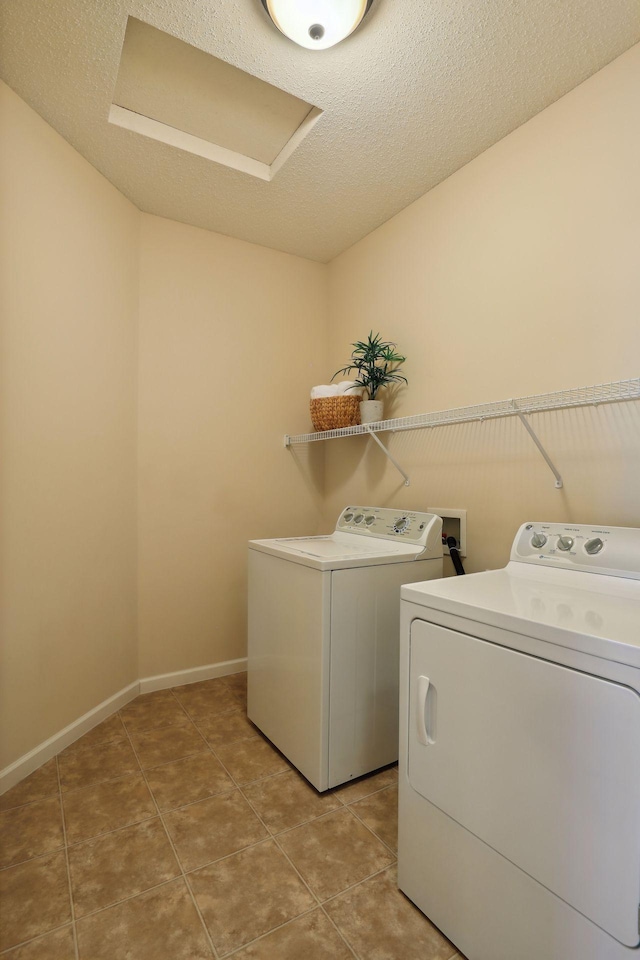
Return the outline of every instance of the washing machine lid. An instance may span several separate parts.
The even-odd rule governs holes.
[[[640,668],[640,581],[560,569],[551,569],[512,561],[504,569],[407,585],[401,588],[402,599],[424,607],[427,621],[429,609],[538,639],[589,654]]]
[[[333,534],[322,536],[300,537],[250,541],[248,547],[320,570],[341,569],[411,561],[417,559],[430,559],[442,566],[442,519],[430,513],[371,506],[347,506],[340,513]]]
[[[249,548],[321,570],[328,570],[412,561],[422,554],[424,547],[417,545],[365,537],[336,531],[332,534],[324,536],[300,537],[250,541]]]

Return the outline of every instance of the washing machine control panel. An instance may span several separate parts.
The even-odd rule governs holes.
[[[441,530],[441,518],[429,513],[358,505],[349,505],[340,513],[335,530],[383,539],[392,539],[419,545],[428,545]]]
[[[633,528],[536,522],[522,524],[512,545],[511,560],[580,571],[640,579],[640,529]]]

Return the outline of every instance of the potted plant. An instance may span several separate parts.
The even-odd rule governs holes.
[[[355,370],[358,374],[355,383],[364,388],[369,398],[360,403],[361,423],[377,422],[383,418],[383,402],[377,399],[378,390],[390,384],[402,382],[407,383],[407,379],[399,371],[406,358],[396,352],[396,343],[383,341],[379,332],[374,336],[371,330],[366,341],[353,343],[351,362],[336,372],[331,379],[341,374],[347,374]]]

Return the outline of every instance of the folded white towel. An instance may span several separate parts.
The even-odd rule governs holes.
[[[360,395],[363,388],[352,381],[345,381],[335,384],[314,386],[311,390],[311,399],[344,395]]]
[[[361,395],[364,388],[354,381],[345,380],[340,382],[338,385],[341,393],[347,395]]]
[[[311,388],[311,399],[315,399],[325,397],[337,396],[341,394],[341,392],[338,385],[319,385]]]

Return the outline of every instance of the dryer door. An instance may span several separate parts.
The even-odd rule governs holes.
[[[640,893],[640,696],[630,688],[419,620],[411,626],[410,663],[409,781],[415,790],[468,830],[627,946],[637,946]]]

